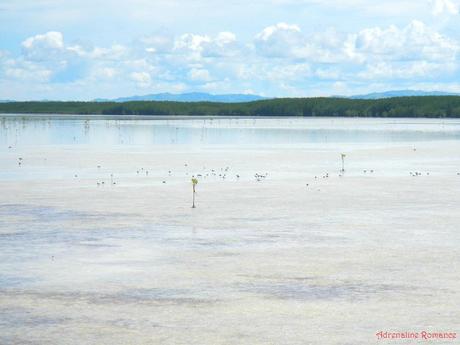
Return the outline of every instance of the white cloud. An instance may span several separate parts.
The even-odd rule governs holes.
[[[347,36],[331,28],[324,31],[306,35],[302,32],[299,26],[285,23],[280,23],[266,28],[255,37],[254,42],[254,46],[257,53],[261,56],[269,58],[282,58],[296,60],[305,60],[310,62],[327,63],[336,63],[350,58],[345,53],[345,48],[344,43],[346,40]]]
[[[257,93],[277,96],[286,95],[326,94],[332,90],[338,90],[344,85],[354,85],[359,89],[376,85],[382,87],[399,83],[424,83],[440,82],[447,84],[459,79],[459,41],[420,21],[414,20],[401,26],[393,25],[368,27],[352,32],[341,32],[333,28],[325,29],[315,32],[304,33],[299,25],[288,23],[278,23],[264,28],[250,38],[242,39],[230,31],[217,31],[213,34],[199,33],[172,34],[166,31],[159,31],[136,39],[130,44],[115,42],[110,44],[93,46],[89,43],[69,43],[61,32],[52,31],[36,35],[23,40],[21,53],[16,55],[7,51],[0,51],[0,83],[12,82],[35,85],[37,90],[53,89],[57,94],[60,89],[84,89],[88,93],[92,90],[94,98],[100,97],[101,91],[116,90],[123,94],[135,93],[138,88],[161,91],[184,90],[190,91],[207,90],[215,92],[239,92],[250,89]]]
[[[433,11],[432,9],[433,14],[437,16],[444,15],[457,15],[459,12],[459,5],[451,0],[434,0],[432,1],[433,5]]]
[[[187,33],[182,35],[176,40],[174,45],[174,49],[178,50],[182,49],[186,49],[192,51],[201,51],[203,43],[206,43],[211,41],[210,37],[206,35],[199,35]]]
[[[140,38],[139,41],[143,48],[146,52],[151,53],[158,54],[169,53],[173,50],[174,46],[174,37],[171,33],[163,31],[159,31],[151,35],[145,36]]]
[[[203,44],[203,48],[202,55],[205,57],[218,57],[232,57],[243,53],[243,49],[237,41],[237,38],[235,34],[231,32],[219,32],[216,37],[212,37],[210,41]]]
[[[62,49],[64,45],[63,36],[60,32],[51,31],[44,34],[40,34],[26,39],[21,45],[26,49],[32,49],[38,46],[38,47],[56,49]]]
[[[41,83],[49,81],[49,80],[52,75],[52,71],[40,65],[33,62],[28,61],[21,59],[8,59],[2,63],[3,71],[3,75],[8,79],[23,81],[37,82]]]
[[[267,27],[255,36],[254,44],[256,49],[259,54],[272,57],[285,57],[293,55],[293,51],[303,45],[305,39],[299,26],[285,23],[278,23],[278,24]]]
[[[450,61],[454,60],[459,49],[459,45],[456,41],[444,36],[428,27],[423,23],[419,21],[413,21],[405,27],[401,29],[393,25],[386,28],[377,27],[364,29],[357,33],[350,35],[346,43],[346,52],[350,58],[361,62],[372,59],[391,60],[427,60],[431,61],[435,60]]]
[[[289,24],[281,22],[282,23],[278,23],[275,25],[269,26],[263,29],[260,33],[256,35],[256,39],[263,41],[268,41],[279,35],[282,37],[287,33],[289,35],[298,33],[302,32],[299,26],[293,24]]]
[[[281,23],[268,27],[255,36],[254,46],[258,55],[268,58],[287,59],[321,63],[356,63],[361,64],[371,61],[394,61],[417,60],[436,61],[440,60],[447,61],[455,61],[460,46],[458,42],[439,33],[429,27],[421,21],[414,20],[402,28],[392,25],[385,27],[374,27],[362,29],[356,33],[345,35],[332,29],[308,35],[303,34],[300,28],[296,25]]]
[[[402,79],[411,80],[426,79],[430,77],[447,73],[454,73],[458,68],[455,64],[446,64],[423,61],[419,61],[411,62],[413,61],[400,64],[394,64],[387,62],[380,62],[367,65],[366,69],[356,75],[360,78],[368,80],[395,80]]]
[[[79,57],[93,59],[103,59],[116,60],[122,58],[127,52],[127,48],[119,44],[114,44],[108,48],[102,47],[85,48],[78,44],[70,45],[66,45],[64,41],[64,35],[60,32],[53,31],[33,36],[28,38],[22,42],[23,56],[30,60],[49,60],[62,59],[64,60]]]
[[[58,54],[64,49],[64,41],[62,33],[53,31],[33,36],[28,38],[22,42],[22,46],[24,54],[28,59],[34,59],[38,60],[45,59],[49,59]]]
[[[139,87],[144,88],[145,88],[151,85],[151,77],[149,73],[145,72],[132,72],[130,75],[131,80],[133,80]]]
[[[223,46],[236,42],[236,36],[234,33],[230,32],[220,32],[215,39],[216,44],[219,46]]]
[[[210,58],[229,57],[234,56],[241,52],[241,48],[238,43],[235,34],[231,32],[219,32],[216,36],[204,35],[200,35],[188,33],[180,36],[175,39],[174,44],[173,53],[185,56],[190,61],[200,61],[206,58]]]

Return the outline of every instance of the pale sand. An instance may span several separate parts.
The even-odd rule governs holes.
[[[147,150],[140,148],[119,151],[69,146],[64,149],[40,146],[1,152],[2,172],[8,172],[0,183],[0,344],[92,344],[96,345],[179,344],[372,344],[397,342],[376,340],[377,331],[459,331],[460,195],[460,141],[435,141],[430,142],[387,145],[359,145],[347,147],[346,174],[339,178],[341,149],[334,145],[323,149],[286,147],[234,149],[227,147],[202,148],[167,146]],[[226,181],[215,177],[201,178],[197,188],[197,209],[191,209],[191,175],[215,168],[218,175],[228,165]],[[256,181],[254,173],[268,174],[268,178]],[[149,177],[135,172],[143,167],[149,170]],[[17,155],[23,156],[24,165],[17,167]],[[458,340],[432,342],[436,344],[455,344]],[[114,173],[115,186],[109,186],[110,173]],[[413,341],[398,340],[397,344],[418,344]],[[419,171],[423,176],[411,177],[411,172]],[[105,186],[95,185],[104,178]],[[321,178],[327,171],[330,178]]]

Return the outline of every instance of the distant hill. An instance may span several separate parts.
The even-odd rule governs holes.
[[[443,96],[456,95],[460,95],[460,93],[456,93],[439,91],[432,91],[410,90],[396,90],[392,91],[380,92],[366,94],[362,95],[356,95],[347,97],[353,99],[377,99],[397,97],[425,96]]]
[[[189,93],[176,94],[168,93],[151,94],[140,96],[123,97],[114,99],[96,99],[95,102],[109,102],[107,101],[116,102],[143,101],[163,101],[186,102],[212,102],[235,103],[255,101],[266,99],[266,98],[261,96],[248,94],[224,94],[218,95],[206,93],[194,92]]]

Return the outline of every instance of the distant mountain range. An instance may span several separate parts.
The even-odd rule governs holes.
[[[410,90],[394,90],[396,91],[391,91],[371,93],[362,95],[356,95],[345,98],[358,99],[378,99],[396,97],[422,96],[445,96],[449,95],[458,96],[460,95],[460,93],[456,93],[439,91],[432,91]]]
[[[167,93],[150,94],[141,96],[124,97],[112,99],[95,99],[94,102],[118,102],[141,101],[163,101],[186,102],[211,102],[234,103],[257,101],[269,99],[269,98],[257,95],[249,94],[213,94],[198,92],[191,92],[189,93],[183,93],[179,94]],[[330,96],[333,97],[356,99],[379,99],[397,97],[420,96],[445,96],[449,95],[456,96],[460,96],[460,93],[437,91],[405,90],[393,90],[395,91],[378,92],[360,95],[346,96]],[[0,103],[15,102],[14,100],[0,100]],[[42,100],[42,102],[49,102],[49,100]]]
[[[114,99],[95,99],[96,102],[104,102],[111,101],[118,102],[141,101],[164,101],[187,102],[219,102],[230,103],[247,102],[268,99],[261,96],[249,94],[224,94],[218,95],[206,93],[194,92],[189,93],[176,94],[168,93],[151,94],[140,96],[123,97]]]

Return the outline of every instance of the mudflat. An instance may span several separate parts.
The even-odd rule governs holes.
[[[0,344],[363,344],[379,343],[377,332],[459,332],[460,194],[460,120],[401,119],[178,119],[174,120],[25,118],[21,117],[2,117],[0,134]],[[196,208],[192,209],[192,176],[197,178]],[[453,340],[436,340],[437,344],[451,344]],[[342,172],[341,153],[346,154]],[[414,340],[399,340],[403,345]]]

